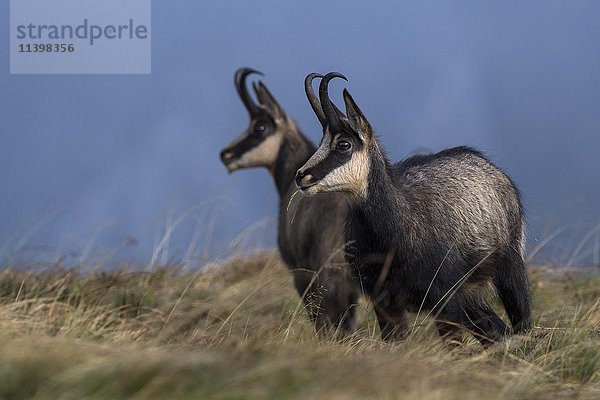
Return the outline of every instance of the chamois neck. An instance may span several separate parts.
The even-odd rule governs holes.
[[[394,185],[393,172],[393,168],[384,152],[375,144],[375,148],[371,151],[370,162],[370,169],[368,179],[367,196],[355,202],[353,208],[360,214],[362,219],[374,234],[389,238],[390,234],[398,229],[398,223],[409,210],[408,204],[403,193]]]
[[[316,148],[304,135],[295,124],[294,122],[291,122],[287,132],[285,132],[274,168],[270,171],[273,177],[281,199],[286,195],[290,187],[294,182],[296,171],[303,166],[316,150]]]

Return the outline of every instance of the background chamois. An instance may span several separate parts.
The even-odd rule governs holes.
[[[247,90],[245,81],[249,74],[258,72],[248,68],[241,68],[235,74],[235,83],[239,96],[249,112],[250,120],[248,128],[221,152],[221,159],[230,172],[240,169],[254,167],[266,167],[273,177],[279,194],[278,247],[284,261],[292,272],[296,289],[301,296],[318,332],[331,328],[340,329],[341,334],[353,332],[355,328],[355,307],[360,293],[350,276],[343,252],[344,246],[343,222],[345,218],[346,208],[343,197],[333,193],[321,195],[313,200],[300,196],[293,198],[295,192],[294,175],[297,169],[302,166],[315,151],[315,146],[304,136],[295,123],[282,108],[262,82],[253,85],[259,104],[254,103]]]

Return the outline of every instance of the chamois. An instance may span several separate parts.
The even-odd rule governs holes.
[[[347,259],[360,286],[373,303],[383,339],[400,341],[407,333],[406,311],[434,315],[438,332],[443,338],[457,339],[465,328],[485,346],[502,339],[512,330],[497,316],[484,297],[483,289],[489,281],[495,287],[507,313],[515,333],[523,332],[531,327],[531,297],[526,266],[524,262],[524,214],[519,192],[512,180],[480,152],[470,147],[455,147],[433,154],[412,156],[394,164],[390,163],[368,121],[347,90],[342,91],[347,113],[343,113],[329,100],[328,83],[333,78],[346,78],[338,73],[329,73],[320,81],[319,99],[307,91],[310,103],[323,127],[323,136],[319,149],[296,174],[297,185],[308,197],[323,192],[345,192],[349,200],[349,210],[346,222]]]
[[[346,209],[343,197],[339,194],[325,194],[316,199],[307,199],[302,196],[292,199],[296,192],[294,177],[296,170],[304,164],[316,150],[315,146],[307,139],[262,82],[253,85],[258,104],[254,103],[247,90],[246,79],[249,74],[263,74],[250,68],[241,68],[235,74],[235,84],[238,94],[249,113],[250,121],[247,129],[221,152],[221,159],[230,173],[239,169],[254,167],[266,167],[273,178],[279,194],[278,248],[283,259],[292,273],[296,289],[302,298],[318,333],[323,333],[331,328],[338,330],[339,336],[353,332],[355,328],[355,307],[360,292],[352,280],[344,256],[344,240],[343,223],[345,219]]]

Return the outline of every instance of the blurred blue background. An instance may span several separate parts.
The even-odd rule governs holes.
[[[239,66],[251,66],[265,72],[265,83],[313,141],[320,139],[320,128],[303,94],[302,81],[307,72],[339,70],[351,80],[346,85],[378,131],[392,159],[401,159],[420,146],[436,150],[461,144],[478,146],[513,177],[523,192],[529,223],[529,249],[542,260],[572,265],[598,262],[599,247],[600,95],[600,1],[532,1],[380,2],[369,6],[342,1],[277,2],[189,1],[153,1],[152,74],[147,76],[92,76],[8,75],[8,46],[0,46],[3,71],[0,75],[0,257],[6,259],[49,260],[64,257],[73,261],[102,254],[119,260],[157,263],[174,259],[197,263],[224,256],[234,250],[274,246],[277,197],[272,181],[265,170],[240,171],[229,177],[218,159],[218,151],[247,126],[247,114],[234,91],[232,74]],[[8,44],[8,1],[0,5],[1,41]],[[343,84],[337,81],[331,88],[338,102]]]

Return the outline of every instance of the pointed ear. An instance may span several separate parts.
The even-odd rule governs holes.
[[[370,124],[352,97],[346,89],[344,89],[343,96],[346,108],[346,115],[350,126],[359,136],[361,140],[365,142],[369,141],[372,137],[373,132]]]
[[[264,84],[260,80],[257,85],[254,86],[258,98],[260,103],[266,107],[275,117],[279,117],[284,116],[283,110],[277,101]]]
[[[260,104],[259,94],[260,90],[256,82],[252,82],[252,87],[255,93],[256,98]]]
[[[252,82],[252,87],[255,93],[255,94],[259,108],[264,109],[262,110],[267,109],[267,104],[265,104],[265,97],[261,87],[256,83],[258,82]]]

